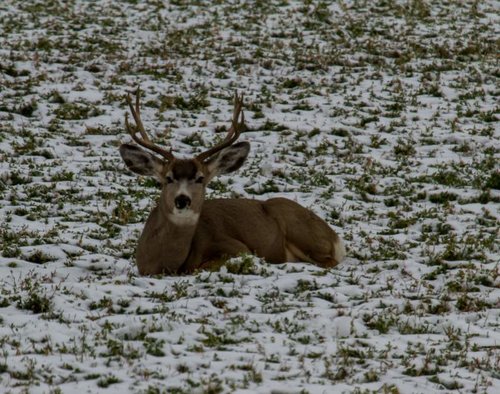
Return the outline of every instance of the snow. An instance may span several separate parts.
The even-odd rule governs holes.
[[[305,2],[292,0],[260,2],[151,2],[4,0],[0,6],[0,357],[0,392],[281,393],[392,392],[406,393],[463,392],[500,392],[499,158],[500,136],[497,79],[498,1],[468,2]],[[245,115],[249,129],[241,138],[253,146],[248,161],[236,175],[221,177],[211,184],[207,197],[288,198],[297,201],[326,220],[344,239],[349,257],[337,268],[326,270],[304,263],[273,265],[249,256],[236,258],[216,271],[176,277],[140,277],[135,266],[134,252],[142,227],[160,192],[153,182],[130,174],[121,161],[117,146],[131,140],[124,130],[125,94],[140,85],[143,92],[141,112],[147,130],[182,157],[191,157],[223,136],[215,128],[229,125],[234,89],[245,93]]]

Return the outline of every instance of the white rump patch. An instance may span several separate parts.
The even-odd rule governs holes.
[[[335,242],[334,246],[335,250],[335,254],[334,258],[337,263],[341,263],[346,256],[346,250],[343,242],[341,238],[339,236],[337,242]]]
[[[192,226],[197,224],[200,214],[195,212],[190,209],[186,209],[180,210],[175,207],[173,213],[169,214],[168,217],[169,221],[176,225],[181,226]]]

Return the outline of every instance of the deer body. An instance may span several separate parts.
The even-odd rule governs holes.
[[[284,198],[275,198],[265,201],[242,199],[217,199],[205,201],[198,221],[193,224],[181,225],[168,221],[168,215],[162,214],[161,209],[158,205],[151,213],[139,242],[136,258],[140,274],[145,275],[190,273],[199,268],[204,268],[221,259],[238,255],[242,253],[251,253],[263,258],[270,263],[279,263],[299,261],[314,263],[326,268],[335,266],[343,259],[345,252],[342,242],[335,232],[322,220],[314,214],[292,201]],[[310,237],[314,238],[316,242],[309,242]]]
[[[120,147],[120,154],[129,168],[138,174],[152,176],[162,184],[162,190],[158,204],[150,214],[138,243],[136,258],[140,274],[146,275],[191,273],[197,269],[208,268],[222,259],[236,256],[243,253],[255,254],[271,263],[295,262],[299,261],[308,262],[327,268],[336,266],[345,256],[345,249],[340,238],[321,218],[293,201],[283,198],[275,198],[264,201],[245,199],[222,199],[204,200],[206,185],[217,175],[231,173],[241,167],[251,149],[247,142],[234,143],[238,137],[244,122],[242,111],[242,99],[236,96],[232,126],[226,138],[222,143],[192,159],[177,159],[168,151],[153,144],[149,139],[141,122],[139,108],[139,94],[137,94],[136,105],[132,105],[129,95],[127,99],[136,123],[135,130],[130,126],[126,117],[126,128],[137,143],[163,156],[165,161],[134,145],[124,144]],[[136,136],[137,131],[141,134],[142,139]],[[241,114],[241,122],[237,122]]]

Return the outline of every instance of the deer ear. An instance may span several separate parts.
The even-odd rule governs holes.
[[[129,169],[135,173],[141,175],[155,177],[161,184],[164,180],[162,175],[164,163],[160,159],[146,151],[134,145],[128,144],[122,144],[119,149],[122,158]]]
[[[233,172],[240,168],[246,159],[250,150],[250,144],[247,142],[240,142],[224,149],[205,163],[208,169],[209,179],[211,179],[217,175],[226,174]]]

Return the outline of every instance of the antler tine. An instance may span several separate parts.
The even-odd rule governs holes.
[[[152,142],[146,132],[140,116],[140,91],[141,90],[137,89],[136,94],[135,109],[131,98],[130,93],[127,93],[126,98],[127,103],[134,119],[135,125],[133,128],[129,123],[128,118],[128,113],[125,114],[125,125],[128,132],[136,143],[163,156],[166,160],[171,161],[175,159],[174,155],[169,151],[165,149],[158,146]],[[140,133],[141,137],[140,139],[137,135],[137,130]]]
[[[236,90],[234,96],[234,101],[233,116],[230,129],[228,131],[226,136],[222,142],[206,151],[200,154],[195,158],[199,161],[202,162],[206,160],[223,149],[233,144],[239,137],[243,128],[245,119],[244,116],[244,112],[242,111],[244,94],[238,95]],[[238,122],[239,117],[242,119]]]

